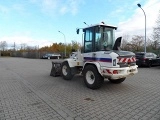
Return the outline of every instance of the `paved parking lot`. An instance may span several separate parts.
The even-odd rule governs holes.
[[[87,89],[83,82],[82,76],[76,76],[70,81],[63,80],[61,77],[50,77],[51,64],[51,60],[32,59],[16,58],[0,58],[0,120],[160,120],[160,66],[156,67],[148,68],[139,68],[139,73],[134,76],[128,78],[121,84],[117,85],[109,83],[107,79],[101,89],[96,90]]]

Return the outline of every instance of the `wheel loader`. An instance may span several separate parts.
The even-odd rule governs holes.
[[[54,70],[51,70],[53,71],[55,77],[55,71],[56,71],[61,74],[62,78],[66,80],[71,80],[75,74],[81,74],[83,75],[83,79],[86,86],[91,89],[96,89],[100,88],[103,84],[104,80],[108,80],[112,83],[117,84],[121,83],[129,76],[135,75],[138,71],[136,63],[135,55],[133,52],[129,51],[124,51],[120,49],[120,48],[122,37],[118,37],[115,41],[115,32],[117,29],[117,27],[109,25],[103,23],[99,23],[99,24],[92,25],[85,28],[82,28],[83,32],[83,43],[84,43],[83,47],[83,51],[79,50],[76,52],[71,53],[70,57],[60,62],[59,69],[56,68],[56,62],[54,63],[53,61],[53,66]],[[77,34],[78,34],[80,29],[77,29]]]

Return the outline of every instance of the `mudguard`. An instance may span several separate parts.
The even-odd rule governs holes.
[[[83,61],[80,61],[76,59],[66,59],[62,62],[67,62],[69,66],[71,69],[72,74],[78,74],[79,72],[79,70],[77,68],[81,67],[82,68],[84,64]]]
[[[94,65],[97,69],[100,74],[102,75],[101,71],[101,67],[99,63],[100,62],[85,62],[84,66],[82,70],[83,71],[85,67],[86,66],[90,64],[90,65]]]

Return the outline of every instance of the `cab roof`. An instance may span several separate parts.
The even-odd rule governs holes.
[[[89,28],[98,26],[102,26],[115,29],[116,31],[117,27],[116,26],[108,25],[103,22],[96,24],[88,26],[88,27],[83,28],[83,30]]]

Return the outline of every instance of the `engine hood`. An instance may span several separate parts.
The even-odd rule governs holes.
[[[114,52],[118,54],[120,56],[135,56],[135,53],[128,51],[123,51],[115,50]]]

